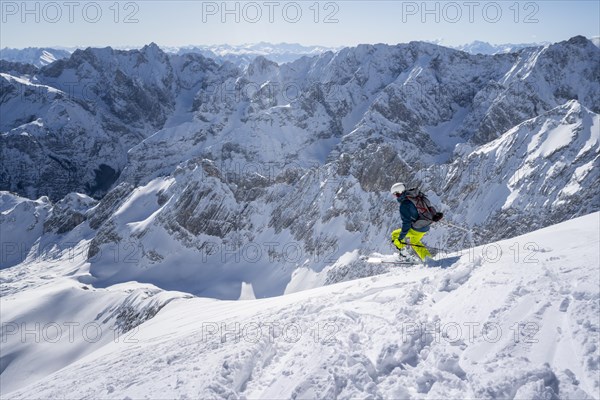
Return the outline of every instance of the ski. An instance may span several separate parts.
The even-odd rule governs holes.
[[[419,263],[415,262],[398,260],[397,261],[393,260],[385,260],[378,258],[370,257],[365,259],[366,263],[377,264],[384,264],[405,265],[416,265]]]

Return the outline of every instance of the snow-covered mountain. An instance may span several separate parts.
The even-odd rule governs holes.
[[[504,55],[478,56],[419,42],[396,46],[366,45],[279,65],[259,56],[243,71],[229,64],[219,65],[199,55],[168,56],[153,44],[139,51],[122,52],[107,48],[75,52],[69,60],[58,62],[32,77],[1,76],[14,89],[5,97],[3,109],[12,109],[2,135],[3,187],[34,198],[45,193],[54,202],[73,190],[103,198],[81,216],[89,226],[91,272],[100,286],[133,280],[217,298],[237,298],[243,281],[254,283],[257,297],[282,295],[298,268],[309,268],[308,274],[318,273],[360,242],[364,252],[387,250],[395,207],[386,191],[397,179],[421,185],[445,211],[450,221],[473,228],[477,244],[508,237],[598,210],[597,168],[600,97],[600,50],[585,38],[577,37],[565,42]],[[108,249],[127,245],[141,250],[135,266],[111,261]],[[458,245],[459,236],[441,228],[431,235],[441,247]],[[261,256],[248,266],[236,262],[242,251],[258,246]],[[71,76],[82,82],[71,98],[58,89]],[[33,233],[19,257],[13,256],[2,266],[10,266],[27,256],[37,239]],[[96,102],[86,100],[83,82],[95,82]],[[48,93],[39,102],[35,95],[17,96],[22,87]],[[291,246],[299,250],[301,257],[286,257]],[[217,267],[223,270],[217,282],[211,270]]]
[[[128,360],[149,363],[147,350],[174,355],[157,361],[159,371],[183,366],[180,382],[170,372],[164,379],[197,397],[355,397],[385,398],[456,393],[455,397],[544,397],[586,398],[597,393],[598,350],[582,338],[598,336],[590,315],[597,311],[598,290],[585,286],[598,264],[600,49],[584,37],[498,55],[477,55],[420,42],[396,45],[362,45],[279,64],[259,55],[244,68],[191,53],[170,56],[152,43],[140,50],[87,49],[43,67],[0,61],[1,108],[0,135],[0,272],[2,300],[3,339],[0,360],[1,391],[19,397],[61,397],[75,375],[82,376],[79,396],[144,396],[154,374],[146,372],[139,389],[128,389],[111,373],[120,365],[138,375]],[[387,276],[395,282],[389,290],[378,286],[378,279],[321,287],[381,273],[389,266],[368,264],[360,256],[390,252],[389,233],[399,225],[397,205],[387,191],[396,180],[421,187],[455,227],[437,223],[425,239],[441,260],[435,269]],[[278,347],[246,347],[201,343],[183,356],[176,351],[207,325],[196,325],[181,315],[193,315],[205,322],[268,320],[291,311],[292,319],[324,325],[334,314],[350,316],[341,324],[348,340],[309,351],[285,343]],[[390,331],[398,322],[425,314],[427,323],[441,320],[441,315],[482,324],[500,316],[503,322],[544,322],[540,347],[462,343],[436,347],[427,339],[412,337],[407,348]],[[374,302],[353,297],[355,292],[372,294],[388,327],[381,333],[391,341],[364,348],[362,335],[377,335],[369,317],[360,310]],[[65,329],[79,338],[31,343],[19,337],[22,323]],[[111,340],[137,330],[147,325],[143,348]],[[215,360],[188,372],[187,355],[205,354],[210,347]],[[475,249],[480,258],[442,254],[474,245],[489,245]],[[522,256],[540,261],[535,267],[515,268],[508,261]],[[549,350],[557,340],[576,356],[575,362]],[[504,306],[483,301],[480,286],[495,292]],[[313,300],[338,305],[321,318]],[[245,315],[235,299],[258,299]],[[550,226],[554,227],[508,242],[496,242]],[[89,341],[90,328],[111,333]],[[576,313],[559,321],[548,310]],[[324,375],[313,369],[326,364],[337,366]],[[347,355],[339,363],[326,354]],[[201,376],[193,389],[189,374]],[[174,333],[165,332],[167,320],[173,323]],[[406,305],[389,311],[399,298]],[[292,361],[294,354],[302,355],[303,362]],[[500,356],[482,359],[488,351]],[[348,379],[350,371],[363,378]],[[212,300],[187,299],[198,295]]]
[[[330,51],[339,51],[342,47],[307,46],[294,43],[274,43],[260,42],[240,45],[206,45],[164,46],[160,47],[168,54],[176,54],[180,55],[188,53],[200,54],[219,62],[226,61],[243,68],[248,66],[255,57],[262,56],[279,64],[291,62],[305,56],[315,56]],[[15,49],[6,47],[0,50],[0,60],[29,64],[41,67],[60,59],[68,58],[77,48],[33,48]],[[551,44],[550,42],[512,44],[514,43],[496,44],[475,40],[476,41],[457,46],[445,46],[473,54],[495,55],[516,52],[524,48],[545,46]],[[589,38],[596,46],[600,47],[600,37]],[[135,50],[131,46],[122,48],[117,46],[117,50]],[[432,41],[432,43],[444,46],[441,42]]]
[[[99,289],[87,283],[89,264],[79,257],[81,248],[75,249],[72,259],[39,260],[3,271],[2,298],[3,329],[1,386],[3,397],[18,399],[41,398],[164,398],[180,397],[215,398],[447,398],[594,399],[600,391],[599,368],[598,280],[600,213],[595,213],[521,236],[443,257],[433,268],[385,266],[374,276],[269,299],[234,301],[195,298],[133,282]],[[352,271],[369,268],[353,251],[337,268]]]
[[[189,110],[181,108],[191,107],[188,101],[202,85],[207,85],[218,75],[229,76],[235,69],[230,66],[221,66],[201,56],[192,54],[169,57],[153,44],[136,51],[117,51],[109,48],[78,50],[68,59],[58,61],[37,71],[22,74],[10,63],[0,64],[5,70],[0,73],[0,85],[2,89],[2,114],[0,146],[3,162],[1,168],[1,188],[11,190],[35,198],[43,194],[57,201],[67,193],[75,191],[99,197],[105,194],[126,164],[127,150],[169,123],[168,117]]]
[[[0,59],[6,61],[32,65],[39,67],[45,66],[54,62],[60,59],[68,58],[72,52],[66,49],[46,48],[26,48],[22,49],[6,48],[7,47],[0,49]]]
[[[551,225],[563,220],[595,211],[600,208],[600,197],[596,187],[600,177],[597,167],[600,163],[600,122],[599,115],[588,110],[577,101],[573,100],[511,129],[495,140],[473,150],[441,169],[432,167],[422,172],[424,187],[436,192],[447,210],[461,218],[461,222],[475,231],[479,237],[494,240],[527,232],[535,228]]]
[[[315,56],[330,51],[337,51],[342,47],[306,46],[295,43],[274,43],[260,42],[251,44],[235,45],[205,45],[167,46],[161,47],[164,52],[170,55],[199,54],[220,63],[228,62],[242,68],[247,67],[256,57],[261,56],[280,64],[294,61],[305,56]],[[30,48],[21,49],[7,48],[0,49],[0,60],[43,67],[55,61],[68,58],[77,48]],[[116,47],[115,50],[138,50],[132,46]]]

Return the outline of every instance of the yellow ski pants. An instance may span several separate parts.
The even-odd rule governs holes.
[[[427,232],[419,232],[411,228],[408,232],[403,242],[406,242],[407,237],[409,240],[409,244],[420,258],[421,260],[425,260],[425,257],[431,257],[431,254],[427,248],[422,244],[421,240],[426,233]],[[399,250],[403,248],[407,245],[399,241],[398,239],[401,232],[401,228],[392,232],[392,240],[395,245]]]

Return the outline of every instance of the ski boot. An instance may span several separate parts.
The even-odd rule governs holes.
[[[420,264],[422,262],[420,258],[415,254],[412,252],[410,248],[406,247],[402,249],[399,249],[398,253],[398,257],[400,261],[405,262],[416,264]]]

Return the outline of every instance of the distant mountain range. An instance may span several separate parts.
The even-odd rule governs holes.
[[[20,49],[6,48],[0,49],[0,59],[12,62],[16,62],[35,65],[35,66],[40,67],[47,65],[57,60],[69,57],[73,50],[50,48],[36,48],[30,47],[28,48]]]
[[[527,47],[537,47],[550,44],[550,42],[530,43],[513,44],[509,43],[503,44],[491,44],[487,42],[479,41],[473,41],[473,42],[458,46],[454,46],[453,48],[473,54],[481,54],[490,55],[511,53]]]
[[[321,54],[328,51],[336,51],[342,49],[320,46],[305,46],[298,44],[281,43],[276,44],[261,42],[256,44],[232,45],[210,45],[198,46],[166,47],[163,49],[166,53],[175,54],[195,53],[220,61],[228,61],[239,66],[247,66],[252,60],[258,56],[262,56],[279,64],[292,62],[304,56],[313,56]]]
[[[205,56],[221,63],[227,61],[239,66],[246,67],[255,57],[262,56],[280,64],[294,61],[304,56],[313,56],[321,54],[327,51],[335,51],[341,49],[321,46],[305,46],[298,44],[281,43],[275,44],[262,42],[254,44],[232,45],[207,45],[169,46],[161,47],[165,53],[178,55],[191,53]],[[39,67],[47,65],[57,60],[69,57],[77,48],[35,48],[15,49],[5,48],[0,51],[0,59],[8,61],[31,64]],[[123,50],[135,49],[133,47],[117,48]]]
[[[264,42],[254,44],[230,45],[225,44],[215,45],[164,46],[160,48],[167,54],[182,54],[191,53],[200,54],[206,57],[211,58],[218,62],[228,61],[237,66],[247,67],[256,56],[262,56],[279,64],[292,62],[304,56],[314,56],[330,51],[336,52],[343,47],[307,46],[294,43],[282,43],[276,44]],[[40,67],[47,65],[57,60],[69,57],[76,48],[30,48],[21,49],[5,48],[0,50],[0,59],[8,61],[30,64]],[[447,46],[438,41],[431,43],[467,52],[471,54],[484,54],[489,55],[510,53],[526,47],[536,47],[549,44],[549,42],[512,44],[495,44],[476,40],[472,42],[457,46]],[[600,37],[594,37],[590,39],[596,46],[600,48]],[[130,50],[134,47],[128,47],[121,50]]]

